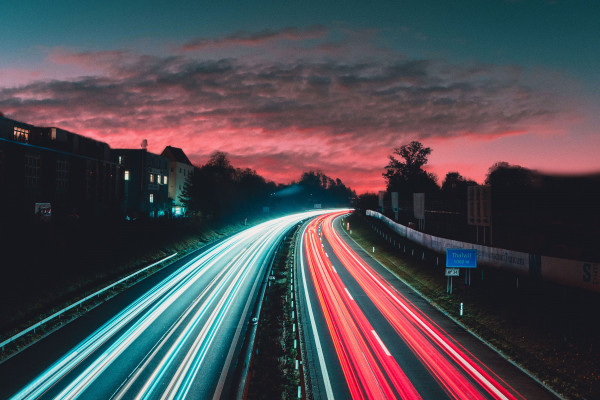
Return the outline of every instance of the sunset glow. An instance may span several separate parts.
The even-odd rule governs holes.
[[[461,20],[444,20],[456,43],[449,45],[436,24],[411,24],[408,14],[425,11],[418,8],[400,13],[394,8],[371,11],[322,9],[311,18],[304,13],[255,6],[244,22],[216,6],[198,13],[200,20],[212,16],[223,23],[213,30],[184,16],[196,6],[190,4],[169,10],[166,19],[180,18],[180,30],[170,32],[160,24],[152,34],[133,21],[131,36],[95,21],[92,11],[74,9],[97,30],[76,24],[71,32],[56,22],[50,36],[42,35],[43,22],[22,38],[5,26],[0,32],[12,45],[0,44],[13,57],[0,62],[0,110],[6,117],[41,126],[55,126],[104,141],[114,148],[136,148],[147,138],[149,151],[160,152],[167,145],[181,147],[195,164],[201,165],[215,149],[227,152],[235,166],[253,169],[270,180],[284,184],[298,178],[304,170],[319,169],[329,176],[338,177],[358,192],[383,190],[385,183],[381,175],[393,148],[417,139],[433,150],[428,167],[441,181],[449,170],[456,172],[482,183],[491,164],[502,161],[552,173],[586,173],[600,171],[597,105],[600,101],[593,89],[599,81],[591,75],[599,55],[587,50],[586,63],[562,57],[572,45],[556,44],[556,60],[548,58],[547,42],[560,33],[550,31],[548,26],[520,27],[514,34],[528,35],[538,52],[523,54],[526,45],[510,39],[503,26],[490,26],[486,41],[461,30]],[[592,45],[585,40],[595,28],[581,23],[581,40],[569,35],[583,50]],[[561,4],[543,8],[551,22],[560,17]],[[523,5],[509,3],[499,6],[504,16],[520,11]],[[141,12],[150,21],[158,21],[162,9]],[[265,11],[282,17],[262,23],[267,16],[252,18]],[[60,21],[66,10],[47,10]],[[593,17],[573,13],[573,23]],[[380,15],[399,14],[391,20]],[[441,22],[436,12],[429,17]],[[505,47],[510,42],[514,47],[512,52]]]

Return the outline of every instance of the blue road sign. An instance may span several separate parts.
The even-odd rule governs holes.
[[[446,268],[477,268],[477,249],[446,249]]]

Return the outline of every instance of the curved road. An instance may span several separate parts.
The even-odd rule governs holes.
[[[253,227],[224,240],[199,254],[187,257],[112,299],[76,321],[64,327],[0,365],[0,398],[25,399],[66,399],[83,398],[106,399],[202,399],[230,397],[232,377],[257,294],[271,257],[286,232],[296,224],[322,212],[311,212],[281,218]]]
[[[305,361],[304,366],[308,372],[312,394],[315,399],[353,398],[454,399],[551,399],[556,397],[546,389],[439,312],[374,260],[348,237],[334,220],[346,212],[338,212],[318,217],[307,223],[296,247],[300,323],[303,328]]]

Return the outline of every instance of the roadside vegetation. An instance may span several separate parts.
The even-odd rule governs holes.
[[[89,212],[82,212],[75,219],[55,214],[51,222],[24,219],[18,214],[5,209],[0,211],[0,253],[2,257],[0,265],[0,342],[87,296],[128,275],[175,252],[180,253],[172,261],[206,245],[255,224],[284,215],[320,205],[324,208],[348,204],[355,194],[338,179],[331,178],[319,171],[309,171],[302,174],[299,180],[288,185],[279,185],[268,181],[251,169],[234,168],[224,152],[215,152],[204,166],[197,167],[186,183],[184,191],[189,214],[184,218],[172,219],[168,218],[150,219],[142,217],[126,221],[117,211],[91,207]],[[128,281],[100,298],[88,302],[79,308],[5,348],[0,353],[0,360],[133,284],[136,281]],[[138,280],[155,272],[165,265],[160,265],[139,276]]]
[[[510,359],[523,367],[547,385],[568,398],[577,399],[600,398],[600,346],[598,340],[600,329],[597,318],[600,301],[599,295],[525,277],[519,277],[488,268],[480,268],[472,274],[471,285],[466,285],[463,276],[454,279],[453,294],[446,293],[445,260],[442,256],[419,247],[397,235],[378,221],[355,213],[349,219],[353,239],[365,249],[377,248],[373,256],[412,287],[424,295],[431,303],[459,321],[470,330],[502,352]],[[465,306],[462,318],[459,314],[461,302]]]
[[[291,316],[293,309],[292,304],[293,298],[290,290],[292,267],[294,235],[289,235],[278,251],[272,268],[270,282],[265,295],[260,316],[254,354],[250,367],[248,399],[252,400],[257,399],[263,400],[272,399],[297,399],[298,388],[301,384],[301,363],[296,370],[296,362],[299,358],[299,347],[294,348],[294,342],[299,343],[298,330],[294,328],[295,320]]]
[[[20,245],[16,242],[4,256],[3,278],[0,282],[0,342],[58,311],[140,269],[174,253],[179,253],[170,262],[221,238],[245,228],[244,222],[221,224],[189,218],[191,219],[151,221],[97,221],[93,223],[39,224],[33,227],[27,225],[12,231],[18,236],[27,237],[28,241]],[[127,281],[74,309],[6,347],[0,354],[0,360],[41,337],[139,281],[163,268],[166,264],[160,264]],[[262,218],[248,221],[249,224],[261,222]],[[30,243],[36,243],[34,252],[29,249]]]
[[[529,253],[596,263],[600,258],[600,248],[597,244],[597,239],[600,235],[600,190],[600,174],[573,176],[550,175],[520,166],[502,162],[497,162],[490,166],[484,183],[489,187],[489,208],[491,212],[487,217],[493,226],[493,246]],[[425,201],[425,233],[467,242],[485,244],[490,242],[491,235],[488,227],[486,239],[483,229],[468,224],[468,188],[478,184],[456,171],[448,172],[438,185],[438,177],[429,172],[427,166],[428,158],[433,150],[416,141],[395,148],[383,173],[386,183],[386,189],[381,200],[376,193],[365,193],[358,196],[357,208],[377,210],[405,225],[417,222],[414,216],[413,193],[423,193]],[[396,193],[398,200],[396,217],[392,209],[392,193]]]

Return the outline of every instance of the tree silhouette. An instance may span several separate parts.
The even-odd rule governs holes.
[[[485,183],[491,186],[492,203],[495,225],[518,226],[522,229],[527,225],[531,225],[535,224],[537,211],[536,200],[539,195],[538,189],[541,184],[541,176],[535,172],[517,165],[512,165],[506,162],[496,162],[489,170]]]
[[[357,208],[361,210],[376,210],[378,207],[378,194],[366,192],[358,196],[357,201]]]
[[[234,201],[236,178],[236,170],[231,164],[226,154],[218,151],[211,154],[209,161],[203,166],[196,168],[192,176],[187,179],[183,192],[184,201],[189,211],[203,214],[209,217],[220,218],[226,211],[230,209]]]
[[[441,191],[446,210],[465,213],[466,212],[467,194],[467,187],[469,186],[478,185],[475,181],[465,178],[458,172],[448,172],[441,186]]]
[[[306,206],[311,207],[315,204],[322,204],[323,207],[348,206],[353,198],[355,197],[355,193],[349,188],[345,186],[339,178],[333,179],[326,175],[321,171],[310,171],[303,173],[298,184],[303,189],[300,195],[304,196]]]
[[[425,193],[436,194],[439,190],[436,181],[436,176],[424,170],[424,168],[432,151],[430,147],[424,147],[419,141],[412,141],[410,143],[394,149],[394,155],[389,156],[389,164],[385,167],[386,171],[383,175],[387,183],[387,192],[398,192],[400,198],[407,199],[412,198],[412,194],[421,192]],[[400,159],[393,156],[399,156]]]

